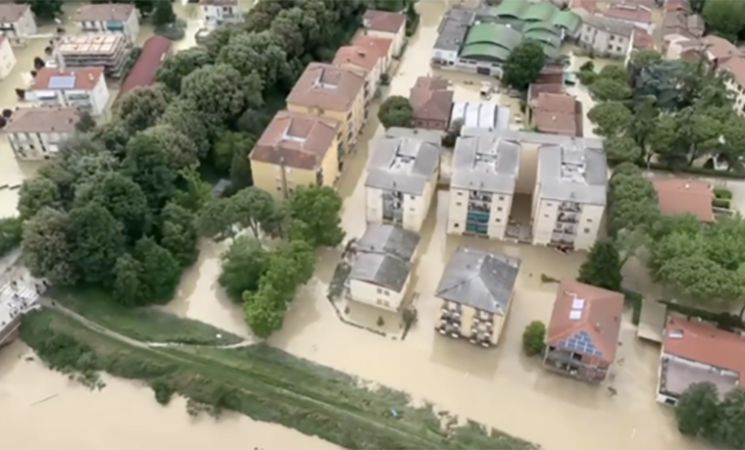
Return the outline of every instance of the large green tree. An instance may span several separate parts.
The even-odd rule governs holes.
[[[531,83],[537,78],[544,66],[546,58],[543,49],[543,45],[538,41],[529,39],[524,41],[512,50],[503,66],[502,82],[512,88],[522,91],[526,91]]]
[[[619,253],[614,243],[608,240],[603,240],[595,243],[591,250],[587,259],[580,268],[578,281],[595,286],[614,291],[620,291],[622,282],[621,263]]]
[[[630,136],[624,135],[616,136],[603,140],[603,146],[608,162],[613,165],[619,164],[625,162],[636,162],[641,158],[643,153],[641,148],[637,144]]]
[[[182,80],[196,70],[209,64],[211,59],[207,50],[200,46],[195,46],[178,52],[165,60],[156,73],[156,80],[165,85],[168,89],[177,94],[181,92],[182,84]]]
[[[23,3],[29,4],[34,15],[38,19],[44,21],[50,21],[62,15],[62,10],[63,0],[24,0]]]
[[[256,336],[262,338],[267,338],[275,331],[281,329],[283,323],[285,312],[284,305],[279,305],[276,299],[279,295],[275,288],[269,284],[265,284],[257,291],[252,293],[247,291],[244,295],[244,310],[247,323]]]
[[[234,301],[242,301],[243,292],[255,292],[259,286],[259,281],[266,270],[268,254],[259,241],[249,236],[239,236],[231,245],[226,253],[222,255],[222,264],[219,282]]]
[[[393,95],[385,99],[378,112],[378,117],[381,123],[385,128],[396,127],[413,127],[413,109],[407,97]]]
[[[42,209],[48,207],[57,209],[62,207],[62,203],[60,193],[56,184],[48,178],[39,177],[23,181],[19,191],[18,204],[18,210],[22,219],[27,219],[32,217]]]
[[[136,306],[141,304],[143,291],[141,289],[140,279],[142,275],[142,267],[139,261],[138,261],[129,254],[126,253],[118,258],[113,272],[114,278],[112,289],[113,298],[119,303],[125,306]]]
[[[339,195],[333,188],[326,186],[311,186],[309,187],[299,187],[289,200],[290,217],[302,224],[299,230],[301,239],[307,242],[313,247],[324,246],[334,247],[340,244],[344,237],[344,232],[341,228],[339,215],[342,205],[342,201]]]
[[[200,159],[205,159],[209,153],[211,146],[208,128],[201,119],[201,114],[194,102],[179,98],[177,100],[170,102],[161,116],[158,123],[168,125],[175,131],[188,137],[196,147]]]
[[[675,409],[675,415],[677,422],[679,431],[683,434],[692,436],[705,435],[710,435],[718,415],[719,392],[714,384],[706,382],[691,384],[681,395]]]
[[[185,267],[194,263],[198,257],[197,244],[198,238],[194,214],[187,209],[173,202],[168,202],[161,212],[161,246],[170,252],[173,257],[181,266]]]
[[[174,195],[177,173],[172,166],[171,160],[157,138],[147,134],[139,133],[128,142],[126,149],[126,156],[123,162],[123,174],[127,175],[139,185],[148,199],[148,203],[153,210],[158,210]]]
[[[127,128],[131,134],[143,130],[154,125],[166,109],[172,98],[171,94],[163,84],[155,84],[151,86],[137,87],[126,93],[115,105],[115,114]]]
[[[702,12],[708,30],[717,34],[734,43],[738,43],[738,36],[741,32],[745,23],[745,6],[742,2],[726,0],[706,0]]]
[[[745,388],[738,386],[725,394],[723,399],[719,404],[715,422],[711,426],[712,430],[706,437],[726,448],[739,449],[745,448],[745,427],[742,426],[745,422]]]
[[[272,196],[267,192],[258,188],[252,187],[241,190],[228,200],[233,204],[234,212],[241,226],[249,228],[258,240],[261,230],[266,229],[270,229],[276,216],[278,206]]]
[[[632,115],[628,108],[620,102],[614,101],[609,101],[596,104],[586,115],[597,127],[592,131],[597,135],[615,139],[618,134],[627,130],[632,122]]]
[[[111,215],[107,209],[95,202],[71,209],[69,219],[67,238],[72,248],[71,261],[75,266],[85,282],[93,284],[101,283],[106,284],[112,281],[112,273],[117,260],[124,252],[124,237],[122,231],[122,225]]]
[[[157,244],[154,239],[147,237],[138,241],[134,249],[134,256],[141,265],[140,285],[143,304],[150,304],[170,299],[179,281],[181,272],[178,263],[169,251]]]
[[[63,285],[71,285],[76,283],[79,277],[76,266],[72,263],[73,245],[68,239],[68,231],[70,227],[69,218],[67,213],[47,207],[40,211],[25,223],[23,232],[22,249],[25,264],[33,276],[47,278],[52,284]]]

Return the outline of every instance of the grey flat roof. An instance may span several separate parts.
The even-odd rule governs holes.
[[[504,107],[492,102],[476,102],[462,101],[460,102],[455,102],[452,109],[450,123],[456,120],[460,120],[463,127],[488,129],[490,131],[497,129],[505,129],[509,127],[511,112],[509,108]]]
[[[474,11],[455,7],[451,7],[446,13],[440,23],[438,30],[438,36],[434,46],[435,49],[447,51],[458,51],[464,40],[468,30],[474,19],[475,15]]]
[[[487,136],[500,137],[518,142],[523,142],[541,145],[568,145],[574,142],[578,142],[585,147],[603,150],[602,140],[595,138],[584,138],[561,135],[503,129],[491,131],[483,129],[470,127],[463,127],[461,131],[461,136]]]
[[[421,195],[427,183],[439,166],[440,156],[440,142],[435,143],[421,138],[386,138],[373,139],[369,144],[370,157],[368,163],[365,186],[390,191],[398,191],[413,195]]]
[[[364,235],[357,241],[356,248],[357,254],[350,273],[350,278],[378,285],[400,293],[411,271],[411,260],[421,237],[417,233],[390,225],[369,223]]]
[[[491,136],[482,136],[480,137],[458,137],[454,151],[452,163],[451,188],[485,191],[513,195],[519,168],[521,147],[517,141]]]
[[[500,254],[490,253],[462,245],[450,258],[435,292],[436,296],[445,300],[463,304],[481,310],[505,316],[521,263],[520,259]]]
[[[607,164],[605,155],[602,149],[586,147],[582,141],[578,140],[572,145],[544,145],[539,150],[539,166],[538,181],[540,185],[540,198],[562,201],[569,201],[587,204],[606,205],[607,169]]]

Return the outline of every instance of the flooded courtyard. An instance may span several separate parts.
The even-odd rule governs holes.
[[[449,192],[438,191],[422,231],[420,259],[411,285],[418,295],[418,321],[404,341],[384,337],[343,324],[325,296],[341,250],[320,251],[314,279],[299,290],[281,331],[271,337],[268,343],[296,355],[411,394],[414,399],[432,402],[451,412],[497,428],[550,449],[684,449],[696,447],[681,438],[674,425],[671,411],[653,402],[660,349],[635,339],[635,328],[626,319],[612,379],[603,386],[591,386],[544,371],[537,362],[522,356],[521,337],[524,327],[533,320],[549,321],[556,285],[540,283],[542,273],[554,278],[575,277],[585,254],[564,255],[547,249],[467,237],[445,236]],[[124,381],[108,379],[105,390],[93,393],[42,367],[38,362],[26,360],[30,352],[19,342],[0,353],[0,420],[5,426],[4,441],[9,448],[205,448],[209,446],[222,448],[325,449],[332,445],[271,424],[256,423],[245,417],[229,416],[219,421],[189,418],[181,398],[165,409],[154,401],[152,391]],[[498,349],[487,350],[435,334],[434,325],[438,315],[433,294],[448,259],[457,247],[464,244],[521,257],[522,266],[510,315]],[[215,325],[242,336],[249,336],[240,306],[230,301],[218,285],[219,260],[228,243],[204,242],[199,261],[185,273],[176,298],[166,307],[168,311]],[[421,23],[418,33],[411,39],[386,95],[406,95],[418,76],[429,74],[429,58],[439,21],[449,3],[443,0],[420,0]],[[368,157],[367,141],[382,132],[373,109],[358,146],[347,160],[338,188],[343,199],[342,224],[349,238],[361,236],[365,228],[364,168]],[[456,100],[478,100],[479,76],[437,71],[434,75],[453,80]],[[189,18],[189,28],[196,30],[199,21]],[[617,396],[609,396],[608,385],[616,389]],[[11,78],[25,65],[20,61]],[[4,159],[10,150],[0,146]]]

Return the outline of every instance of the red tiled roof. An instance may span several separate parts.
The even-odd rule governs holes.
[[[546,340],[549,345],[562,348],[560,341],[568,340],[580,332],[585,332],[590,338],[595,348],[602,352],[602,356],[590,355],[610,365],[614,361],[616,352],[623,310],[624,297],[621,293],[615,292],[578,282],[572,279],[563,279],[559,285],[550,321],[547,328]],[[579,318],[571,318],[570,314],[573,309],[579,312]],[[575,349],[571,351],[582,353]]]
[[[405,24],[406,20],[406,16],[402,14],[394,12],[367,9],[363,17],[363,24],[366,29],[377,31],[392,33],[397,33]]]
[[[650,34],[645,31],[641,29],[636,29],[633,38],[633,45],[635,49],[654,48],[654,42],[653,38]]]
[[[672,215],[688,213],[692,214],[702,221],[706,222],[710,222],[714,220],[714,216],[712,208],[712,202],[714,198],[714,194],[710,184],[700,179],[659,178],[652,181],[654,187],[657,192],[661,212],[666,215]]]
[[[615,19],[644,23],[652,23],[652,15],[650,10],[638,6],[630,5],[612,5],[607,8],[603,14],[606,17]]]
[[[309,115],[280,111],[275,116],[263,133],[249,155],[250,160],[264,162],[276,165],[282,163],[288,167],[311,170],[318,167],[329,150],[340,129],[339,121]]]
[[[104,75],[104,67],[87,67],[66,69],[45,67],[38,71],[33,84],[30,90],[44,90],[53,89],[49,87],[50,79],[55,76],[66,77],[74,77],[74,86],[68,89],[83,90],[92,90]]]
[[[683,358],[739,373],[741,386],[745,384],[745,339],[734,333],[719,329],[712,325],[704,322],[688,321],[682,318],[670,316],[667,323],[663,340],[663,352]]]
[[[349,64],[369,70],[373,70],[376,66],[380,57],[386,54],[380,54],[378,49],[374,47],[368,47],[356,45],[347,45],[339,48],[333,61],[333,65]]]
[[[448,121],[450,117],[454,93],[448,89],[448,82],[444,80],[425,77],[419,77],[414,85],[411,89],[409,98],[413,111],[414,118],[418,120],[423,120]]]
[[[29,108],[19,108],[13,114],[4,131],[10,133],[24,132],[29,133],[61,132],[70,133],[75,131],[75,125],[79,120],[79,112],[74,108],[50,107],[31,107]]]
[[[359,30],[356,34],[351,44],[357,46],[377,49],[382,55],[388,55],[393,42],[392,39],[371,36],[364,33],[364,30]]]
[[[129,3],[108,3],[104,4],[90,4],[80,7],[76,12],[73,19],[75,22],[90,21],[104,21],[111,20],[126,21],[132,14],[135,10],[134,5]]]
[[[364,76],[356,70],[320,63],[310,63],[296,83],[286,99],[287,103],[303,106],[335,111],[348,111],[363,88],[365,81]]]
[[[141,53],[125,80],[122,84],[118,96],[120,97],[125,93],[136,87],[149,86],[155,82],[155,76],[164,59],[170,51],[172,47],[172,41],[162,36],[154,35],[147,40],[143,46]]]
[[[540,92],[535,99],[532,106],[533,110],[533,123],[539,131],[546,133],[552,133],[573,136],[579,136],[577,114],[578,101],[570,95],[563,93],[556,93]]]

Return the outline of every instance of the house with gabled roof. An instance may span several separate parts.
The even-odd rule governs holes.
[[[440,301],[439,308],[440,316],[435,328],[438,333],[455,338],[466,338],[473,344],[487,348],[498,345],[512,303],[515,284],[518,276],[521,260],[507,255],[487,252],[466,246],[460,246],[450,258],[434,294]]]
[[[624,299],[623,294],[579,282],[572,279],[565,279],[560,282],[550,321],[546,331],[546,342],[543,363],[546,368],[584,381],[601,382],[608,376],[609,370],[615,359],[621,325]]]

